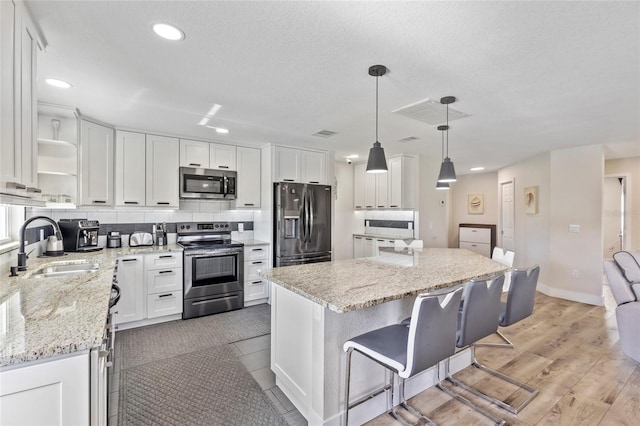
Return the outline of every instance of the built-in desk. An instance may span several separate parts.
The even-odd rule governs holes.
[[[271,353],[271,367],[275,374],[277,384],[311,425],[341,425],[343,406],[345,357],[342,347],[345,341],[352,337],[377,328],[396,323],[409,316],[416,295],[466,282],[474,278],[487,277],[506,270],[505,266],[480,255],[464,249],[448,249],[398,250],[384,248],[378,257],[299,265],[265,270],[259,274],[272,282]],[[386,373],[383,368],[359,355],[353,355],[351,397],[354,400],[387,382]],[[380,395],[350,411],[351,424],[360,424],[385,412],[386,395]],[[437,381],[438,368],[432,368],[407,381],[406,393],[409,397],[433,385]],[[468,352],[461,352],[452,359],[451,367],[454,372],[466,367],[470,361]]]

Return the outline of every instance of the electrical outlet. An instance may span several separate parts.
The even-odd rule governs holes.
[[[579,278],[579,270],[577,269],[573,269],[571,274],[572,278]]]

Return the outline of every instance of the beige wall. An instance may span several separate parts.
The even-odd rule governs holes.
[[[449,228],[449,241],[451,247],[458,247],[459,223],[487,224],[493,224],[498,225],[498,214],[499,210],[498,197],[498,172],[492,172],[486,173],[458,176],[458,181],[452,184],[450,189],[451,205],[451,220]],[[484,214],[469,214],[467,206],[468,198],[469,194],[484,194],[484,204],[485,202]]]
[[[335,207],[334,211],[335,216],[333,234],[334,235],[333,254],[334,260],[349,259],[353,258],[353,238],[355,215],[353,204],[353,183],[354,169],[353,164],[348,164],[345,162],[335,162],[336,191]]]
[[[448,238],[449,218],[451,207],[449,191],[440,191],[435,189],[435,187],[440,166],[440,160],[435,158],[431,158],[424,156],[419,156],[419,161],[418,214],[419,222],[417,227],[418,233],[418,238],[422,239],[425,247],[455,247]]]
[[[496,187],[496,194],[500,190],[500,182],[514,181],[514,242],[515,252],[514,267],[527,267],[537,264],[541,267],[539,282],[546,284],[551,282],[549,253],[550,239],[549,230],[550,214],[550,153],[544,153],[508,167],[499,170]],[[524,187],[538,186],[539,201],[537,214],[526,214],[524,202]],[[498,245],[500,245],[500,219],[498,215]],[[498,211],[500,201],[498,199]]]
[[[610,160],[605,161],[605,175],[624,175],[628,176],[627,185],[627,197],[629,197],[630,205],[626,215],[628,228],[627,229],[627,235],[629,239],[629,249],[640,249],[640,157],[633,157],[629,158]]]
[[[595,304],[602,304],[602,192],[604,169],[604,159],[603,148],[600,144],[581,147],[552,151],[550,162],[551,191],[550,204],[550,260],[551,270],[550,280],[546,284],[551,288],[550,295]],[[570,224],[580,225],[580,232],[576,233],[569,232]],[[572,271],[577,271],[578,277],[572,277]]]

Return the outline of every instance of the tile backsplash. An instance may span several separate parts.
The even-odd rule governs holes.
[[[362,222],[364,226],[364,233],[372,235],[394,236],[404,238],[416,238],[415,229],[417,228],[418,212],[411,211],[371,210],[362,212]]]

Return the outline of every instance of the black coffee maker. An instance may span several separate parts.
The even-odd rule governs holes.
[[[58,222],[63,238],[64,252],[87,252],[101,250],[102,248],[98,246],[98,242],[99,222],[95,220],[79,219],[62,219]]]

